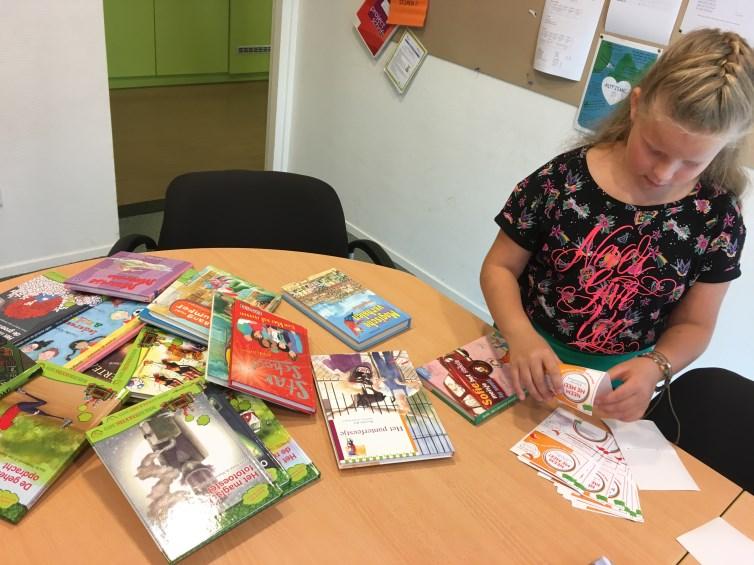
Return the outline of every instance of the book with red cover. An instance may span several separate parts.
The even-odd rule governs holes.
[[[307,413],[315,413],[315,396],[307,330],[292,322],[249,305],[241,300],[236,300],[232,308],[231,351],[228,386],[291,409]]]
[[[397,29],[397,26],[388,23],[388,17],[390,9],[390,4],[389,0],[365,0],[356,13],[357,21],[355,25],[357,33],[373,57],[377,57]]]

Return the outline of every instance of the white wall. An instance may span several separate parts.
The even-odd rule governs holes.
[[[299,11],[289,149],[288,170],[320,177],[333,185],[341,197],[351,230],[382,243],[396,260],[481,317],[489,319],[477,281],[481,261],[497,231],[493,220],[515,183],[574,140],[571,125],[576,108],[429,56],[404,97],[397,95],[382,71],[392,46],[388,46],[379,60],[373,62],[355,34],[352,23],[360,1],[307,0],[298,2]],[[718,365],[754,377],[754,356],[749,321],[754,319],[754,240],[744,250],[744,276],[734,283],[724,307],[713,343],[696,365]],[[748,213],[749,224],[754,226],[754,214]]]
[[[118,236],[118,225],[108,91],[102,2],[83,0],[18,2],[14,0],[0,0],[0,69],[2,76],[0,89],[0,241],[0,277],[105,254]]]

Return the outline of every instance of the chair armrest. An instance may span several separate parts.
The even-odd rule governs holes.
[[[396,268],[394,263],[385,250],[377,243],[371,240],[361,239],[357,239],[348,243],[348,249],[349,255],[353,253],[355,249],[359,249],[365,252],[375,264],[391,268]]]
[[[120,238],[113,246],[108,253],[108,257],[120,251],[129,251],[133,252],[139,245],[144,245],[148,251],[157,250],[157,245],[151,237],[141,234],[130,234]]]

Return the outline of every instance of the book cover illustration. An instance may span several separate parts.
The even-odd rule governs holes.
[[[0,517],[14,523],[20,521],[30,508],[68,465],[86,443],[85,432],[100,423],[103,417],[117,408],[127,394],[120,383],[113,384],[77,373],[48,363],[35,366],[0,387]]]
[[[33,361],[16,347],[11,345],[2,345],[0,348],[0,385],[13,379],[35,364]]]
[[[80,291],[119,297],[144,302],[149,302],[191,266],[189,262],[146,254],[122,251],[100,261],[91,267],[67,279],[65,283],[68,287]]]
[[[254,283],[249,282],[211,266],[208,266],[188,283],[173,285],[158,297],[148,308],[150,315],[166,324],[178,326],[204,343],[208,341],[212,296],[217,292],[241,299],[259,308],[272,311],[277,307],[281,299],[280,294],[269,291]]]
[[[271,482],[258,461],[238,439],[235,433],[213,406],[198,383],[189,383],[118,412],[87,434],[96,452],[167,559],[177,561],[276,501],[281,495],[280,489]]]
[[[117,298],[103,300],[98,304],[72,317],[20,346],[20,349],[35,361],[47,361],[60,365],[68,364],[95,345],[109,337],[112,333],[129,323],[126,338],[133,337],[137,331],[140,323],[137,317],[139,311],[144,307],[144,303]]]
[[[508,350],[507,344],[496,331],[488,335],[478,338],[449,353],[418,368],[417,372],[425,381],[425,385],[441,399],[472,423],[478,424],[494,414],[503,410],[517,401],[510,377],[506,369]]]
[[[120,368],[119,373],[131,375],[127,385],[128,390],[137,398],[148,398],[190,381],[203,379],[206,368],[206,347],[147,325],[140,333]]]
[[[236,300],[232,306],[232,329],[230,362],[228,383],[231,387],[292,409],[308,413],[314,413],[316,404],[308,342],[308,334],[305,328],[280,317],[254,307],[241,300]]]
[[[109,382],[113,380],[123,364],[130,349],[134,345],[135,339],[121,345],[121,346],[90,366],[86,369],[79,372],[105,380]],[[125,381],[126,383],[130,380],[131,374],[127,374]]]
[[[390,4],[389,0],[365,0],[357,11],[356,15],[357,21],[355,25],[357,33],[373,57],[377,56],[388,42],[397,29],[396,25],[388,23],[388,18],[390,10]]]
[[[102,297],[74,292],[64,286],[62,276],[51,272],[48,276],[40,275],[26,281],[0,295],[0,342],[9,342],[15,345],[22,344],[55,325],[102,301]]]
[[[453,456],[453,447],[405,350],[366,353],[319,355],[312,356],[317,389],[338,464],[340,468],[446,457]]]
[[[344,273],[336,269],[330,269],[301,281],[284,285],[283,290],[285,298],[304,313],[310,316],[354,349],[361,350],[371,346],[399,332],[409,328],[411,319],[407,314],[394,306]]]

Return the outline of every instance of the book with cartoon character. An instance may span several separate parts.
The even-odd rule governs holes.
[[[127,386],[133,397],[142,399],[154,396],[192,380],[203,380],[206,368],[206,347],[151,326],[145,326],[140,332],[119,369],[117,375],[129,375]]]
[[[20,345],[30,341],[40,334],[102,301],[101,296],[78,293],[69,289],[63,284],[64,276],[54,272],[34,277],[5,292],[0,294],[0,343],[10,343],[14,345]]]
[[[176,388],[125,409],[105,419],[100,426],[89,431],[87,435],[96,452],[167,559],[172,562],[181,559],[280,499],[281,491],[264,471],[258,459],[246,448],[203,391],[200,383],[187,383]]]
[[[517,399],[506,367],[508,351],[507,345],[497,331],[478,338],[418,368],[417,372],[424,380],[424,385],[452,408],[473,424],[477,425],[515,403]]]
[[[402,351],[384,351],[380,352],[322,355],[312,355],[317,390],[338,465],[342,468],[452,457],[454,450],[449,438],[406,352]]]
[[[149,302],[191,266],[190,262],[146,254],[121,251],[68,278],[65,283],[67,287],[79,291],[118,297],[141,302]]]
[[[228,386],[294,410],[306,413],[314,413],[316,403],[308,342],[307,329],[283,318],[256,308],[241,300],[236,300],[232,305],[231,352],[229,369]]]
[[[99,424],[102,419],[120,405],[127,395],[122,382],[111,383],[44,362],[34,366],[0,386],[0,517],[13,523],[19,522],[86,444],[85,432]]]
[[[242,279],[212,266],[208,266],[188,282],[179,279],[155,299],[142,314],[144,321],[180,335],[186,336],[206,345],[209,336],[212,296],[217,292],[245,300],[255,306],[272,312],[281,301],[281,295],[267,290],[256,284]]]
[[[387,301],[337,269],[331,269],[311,276],[304,280],[284,285],[282,289],[284,299],[354,349],[360,351],[367,349],[409,328],[411,323],[410,316]]]
[[[0,385],[13,379],[29,368],[34,365],[34,361],[32,360],[16,347],[8,344],[0,346]]]

